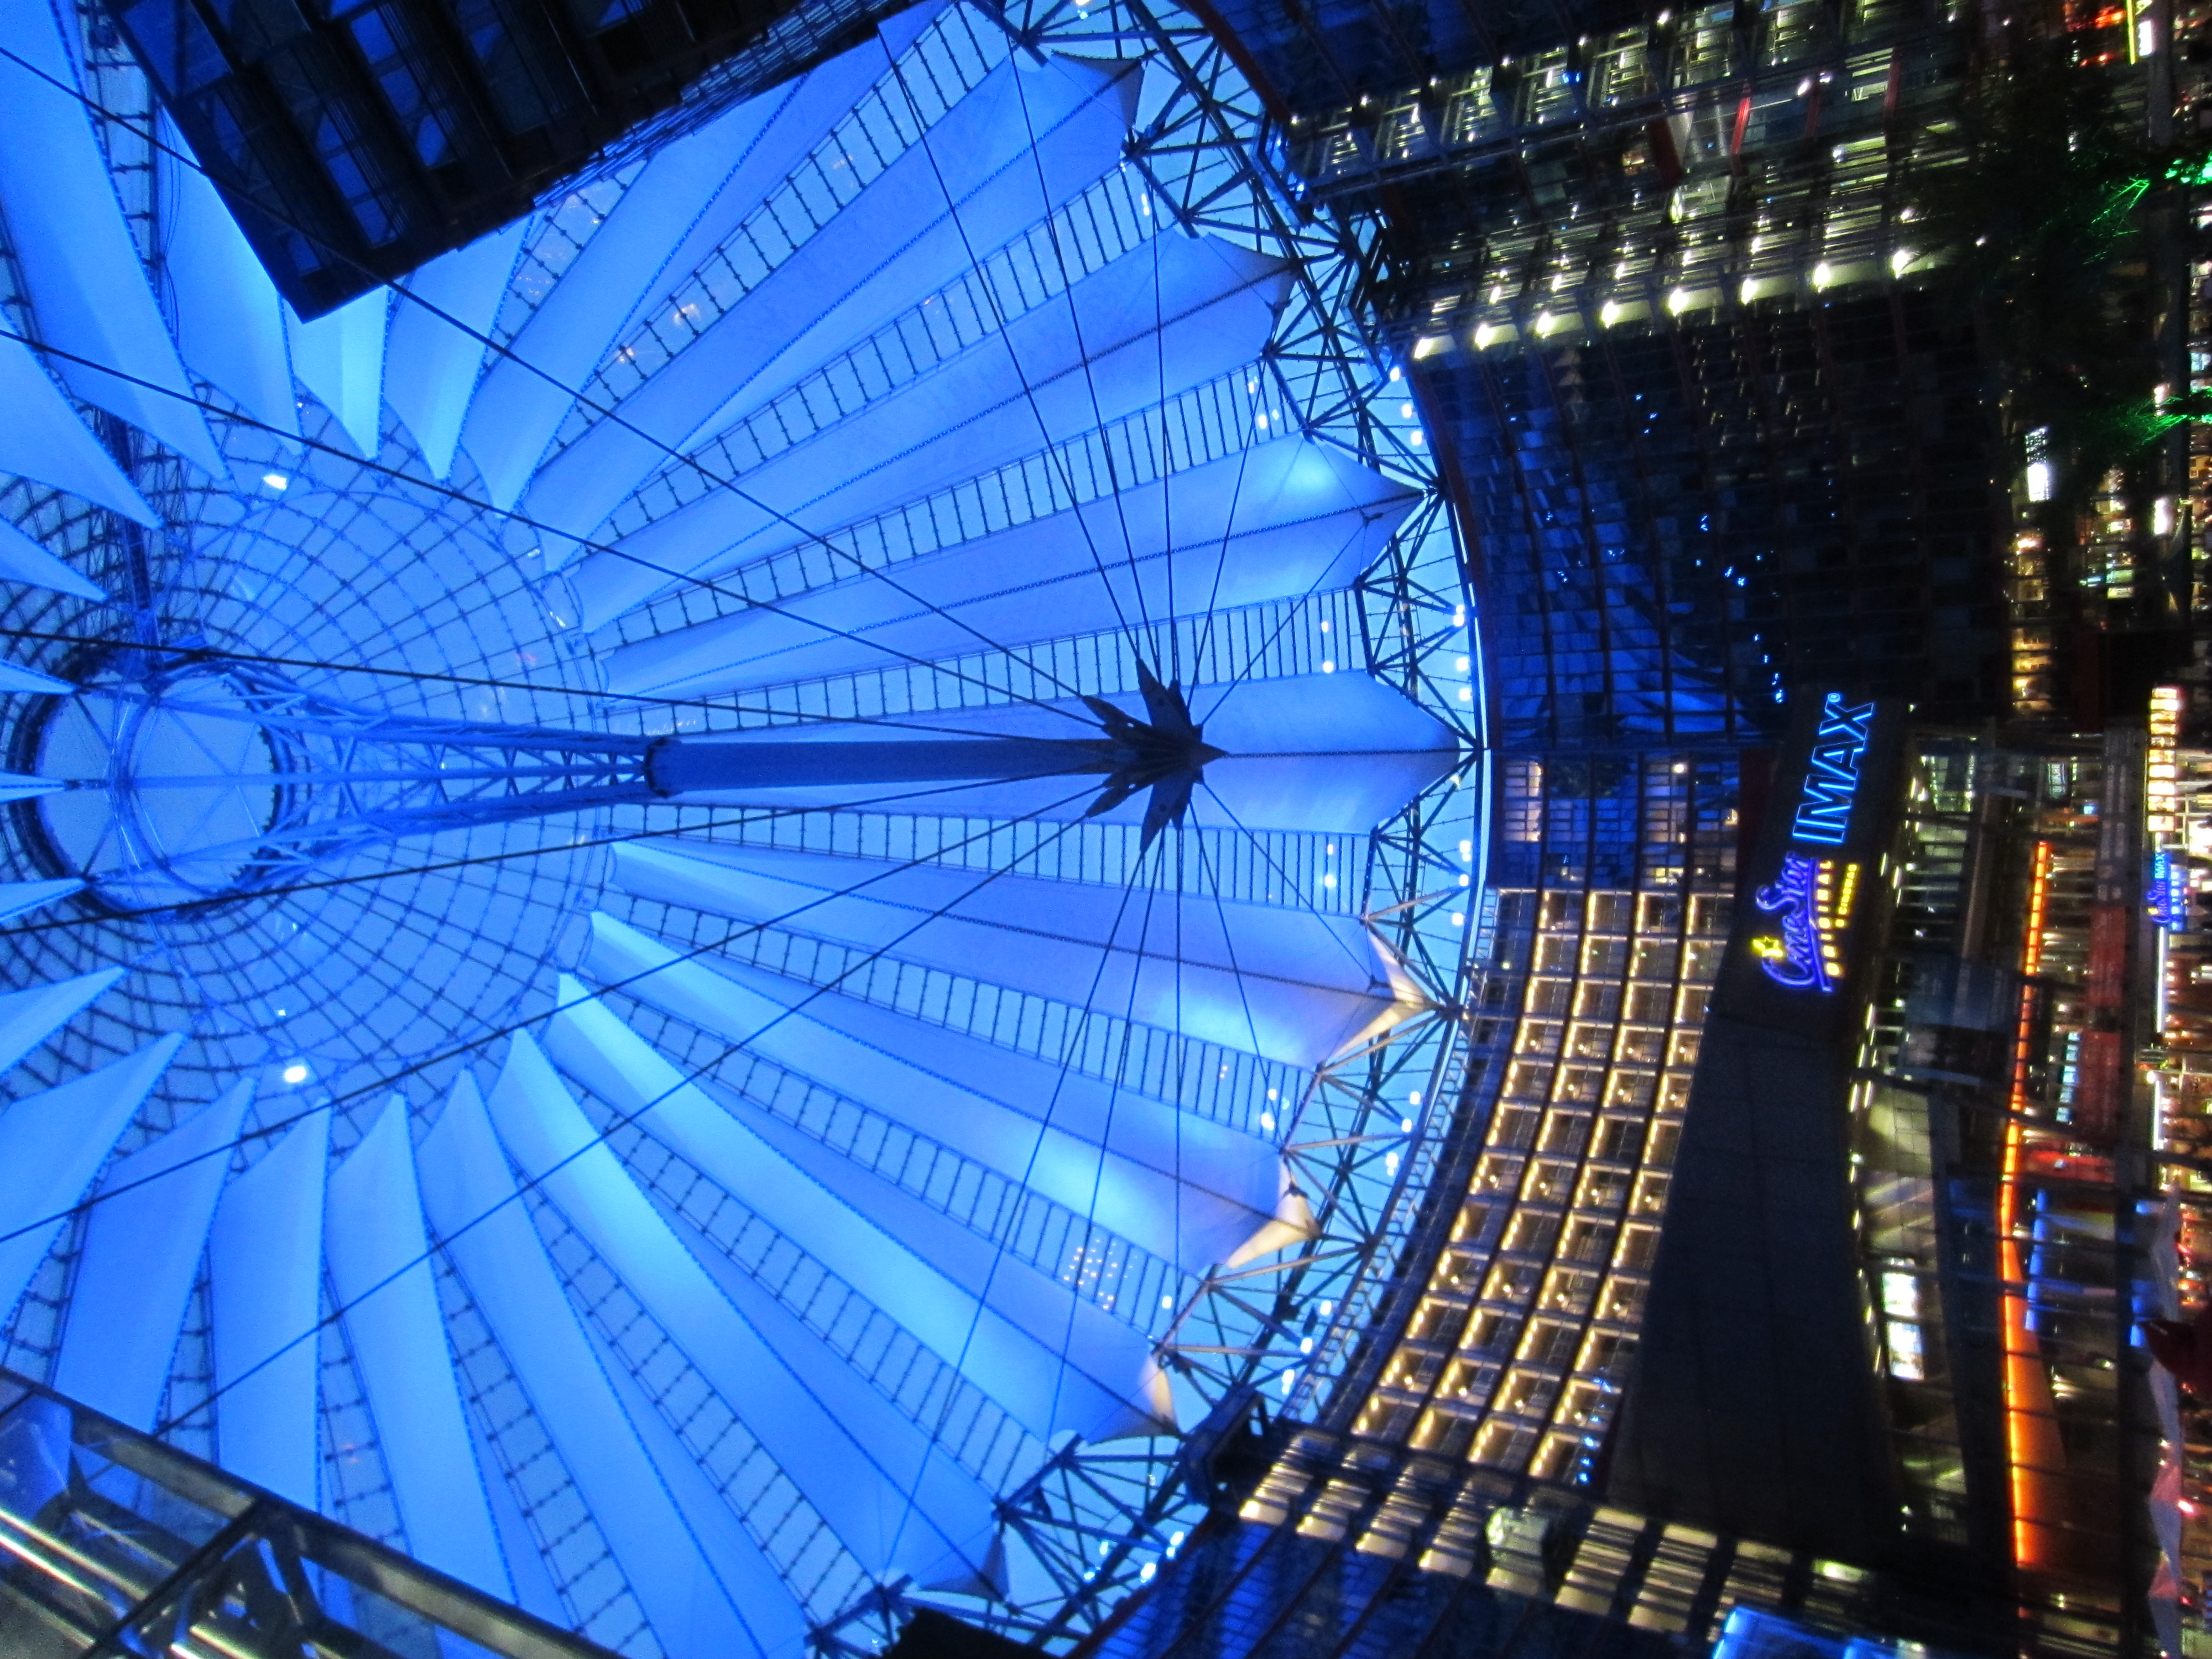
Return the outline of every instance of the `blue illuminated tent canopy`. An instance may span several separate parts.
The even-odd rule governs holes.
[[[9,641],[7,986],[0,1007],[0,1285],[11,1368],[624,1652],[795,1655],[811,1632],[933,1597],[1029,1632],[1139,1579],[1189,1506],[1173,1445],[1231,1391],[1304,1387],[1315,1342],[1269,1310],[1279,1296],[1339,1321],[1403,1205],[1420,1088],[1444,1062],[1475,842],[1465,592],[1383,367],[1333,335],[1316,262],[1243,173],[1226,65],[1194,66],[1183,35],[1101,3],[1013,21],[932,0],[805,74],[313,322],[292,315],[169,128],[111,118],[129,65],[28,0],[0,0],[21,65],[1,64],[0,202],[21,282],[0,348]],[[150,210],[164,257],[132,241]]]

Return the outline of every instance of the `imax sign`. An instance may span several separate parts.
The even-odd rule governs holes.
[[[1844,843],[1875,712],[1874,702],[1846,706],[1838,692],[1830,691],[1824,700],[1809,762],[1791,825],[1791,840],[1820,846],[1839,846]]]

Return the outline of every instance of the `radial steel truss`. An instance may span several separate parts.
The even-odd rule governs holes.
[[[643,772],[647,741],[596,732],[395,714],[301,687],[283,673],[252,661],[195,659],[144,678],[100,678],[81,688],[75,703],[106,750],[106,776],[75,781],[106,797],[112,826],[100,867],[56,872],[83,876],[120,895],[151,881],[204,898],[232,898],[283,887],[375,845],[512,820],[582,811],[650,799]],[[152,809],[171,792],[236,790],[242,779],[210,754],[204,777],[185,764],[146,776],[140,751],[199,728],[226,726],[259,735],[268,767],[245,778],[268,804],[248,835],[163,836]]]

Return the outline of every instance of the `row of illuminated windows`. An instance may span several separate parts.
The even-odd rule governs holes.
[[[1686,911],[1675,895],[1546,894],[1535,952],[1559,975],[1530,981],[1517,1050],[1583,1049],[1599,1063],[1559,1067],[1516,1058],[1468,1206],[1415,1330],[1444,1342],[1412,1342],[1393,1370],[1413,1397],[1377,1401],[1394,1418],[1417,1409],[1410,1438],[1417,1448],[1566,1479],[1610,1412],[1613,1380],[1639,1318],[1706,994],[1729,913],[1725,896],[1697,895]],[[1557,1005],[1616,1007],[1642,994],[1656,1025],[1640,1033],[1601,1019],[1578,1026],[1528,1018],[1528,1010]],[[1641,986],[1623,981],[1631,967],[1680,976]],[[1449,1333],[1473,1300],[1457,1344]]]
[[[1748,237],[1730,207],[1727,178],[1694,179],[1615,216],[1529,216],[1524,228],[1498,227],[1474,264],[1431,277],[1459,290],[1443,341],[1480,349],[1496,343],[1679,313],[1856,283],[1918,269],[1928,257],[1893,210],[1890,167],[1879,161],[1880,139],[1834,145],[1830,166],[1770,180]]]
[[[1539,908],[1540,945],[1567,937],[1636,934],[1638,951],[1668,951],[1685,931],[1693,941],[1725,938],[1732,921],[1732,899],[1726,894],[1695,894],[1686,900],[1678,893],[1603,891],[1584,894],[1572,890],[1545,892]],[[1584,973],[1619,975],[1619,966],[1584,963]],[[1694,981],[1701,970],[1693,957],[1685,981]],[[1670,777],[1686,776],[1679,763],[1664,774]],[[1593,938],[1593,947],[1611,948],[1605,941]],[[1638,955],[1639,963],[1661,959]]]
[[[1706,996],[1730,909],[1725,895],[1694,896],[1686,912],[1677,895],[1553,892],[1541,897],[1535,957],[1554,974],[1529,980],[1513,1060],[1472,1188],[1414,1319],[1359,1423],[1360,1432],[1407,1441],[1416,1449],[1570,1479],[1609,1417],[1620,1367],[1640,1317]],[[1622,1007],[1641,995],[1655,1024],[1641,1033],[1607,1018],[1575,1024],[1530,1017],[1536,1007]],[[1583,1049],[1595,1063],[1579,1066],[1518,1056],[1553,1054]],[[1656,977],[1647,985],[1626,978],[1638,965]]]
[[[1893,167],[1884,139],[1877,136],[1843,138],[1805,156],[1791,167],[1770,173],[1745,224],[1745,204],[1732,200],[1725,178],[1698,175],[1607,216],[1578,214],[1573,191],[1539,198],[1502,198],[1473,226],[1439,222],[1437,244],[1422,255],[1430,274],[1480,272],[1487,281],[1510,283],[1523,275],[1531,292],[1563,288],[1623,261],[1611,274],[1622,278],[1650,270],[1656,249],[1682,237],[1762,240],[1788,228],[1808,229],[1832,239],[1883,216]],[[1723,143],[1732,137],[1731,108],[1715,106],[1690,118],[1691,145]],[[1949,165],[1956,151],[1917,132],[1912,136],[1919,167]],[[1886,55],[1856,71],[1886,70]]]
[[[1400,96],[1369,125],[1371,99],[1321,120],[1297,143],[1298,169],[1322,182],[1363,170],[1373,161],[1387,166],[1475,146],[1527,129],[1577,120],[1584,115],[1741,77],[1738,9],[1731,3],[1692,12],[1670,33],[1656,35],[1643,26],[1618,30],[1597,42],[1555,47],[1516,62],[1511,58]],[[1797,64],[1828,46],[1818,39],[1826,9],[1809,0],[1789,0],[1771,9],[1758,53],[1759,65],[1772,70]],[[1862,85],[1886,90],[1888,53],[1863,51],[1847,60],[1844,98],[1864,99]],[[1859,5],[1845,27],[1849,37],[1863,40],[1893,22],[1884,4]]]
[[[1532,757],[1515,757],[1504,763],[1499,823],[1501,839],[1521,845],[1577,839],[1593,817],[1602,823],[1608,839],[1638,838],[1647,849],[1677,848],[1692,829],[1693,781],[1687,763],[1649,757],[1638,772],[1624,768],[1615,777],[1602,766],[1563,759],[1547,764]],[[1562,945],[1550,945],[1539,972],[1572,973]],[[1592,923],[1597,931],[1623,933],[1630,927],[1625,907],[1618,919]],[[1552,675],[1553,691],[1544,702],[1558,702],[1565,676]],[[1604,681],[1620,665],[1618,659],[1595,672],[1592,679]],[[1680,907],[1680,900],[1653,894],[1650,902]],[[1671,931],[1675,923],[1647,924],[1643,932]],[[1626,903],[1626,895],[1601,895],[1607,903]],[[1547,674],[1556,664],[1547,653],[1542,657]],[[1650,971],[1672,975],[1672,964]],[[1557,787],[1547,792],[1547,775]],[[1655,941],[1651,952],[1666,948]]]
[[[1573,1199],[1563,1213],[1517,1209],[1503,1243],[1528,1251],[1521,1260],[1501,1248],[1477,1280],[1474,1263],[1449,1273],[1426,1310],[1444,1334],[1460,1316],[1456,1293],[1471,1285],[1476,1293],[1460,1343],[1439,1375],[1440,1354],[1411,1352],[1397,1381],[1420,1412],[1410,1437],[1413,1448],[1495,1467],[1526,1468],[1543,1479],[1565,1478],[1586,1440],[1601,1431],[1613,1407],[1620,1370],[1634,1344],[1668,1179],[1658,1164],[1672,1157],[1672,1135],[1657,1136],[1640,1175],[1626,1170],[1586,1170],[1578,1184],[1562,1165],[1534,1160],[1522,1177],[1522,1203]],[[1486,1169],[1484,1178],[1510,1184],[1509,1166]]]
[[[1554,1015],[1565,1008],[1565,981],[1547,980],[1546,975],[1579,975],[1581,990],[1587,994],[1595,981],[1660,981],[1671,988],[1677,981],[1692,987],[1711,982],[1723,942],[1719,938],[1694,939],[1681,946],[1673,936],[1638,937],[1632,944],[1625,937],[1547,935],[1536,940],[1532,971],[1538,978],[1531,991],[1531,1012]]]

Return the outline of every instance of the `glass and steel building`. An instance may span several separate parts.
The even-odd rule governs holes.
[[[1924,205],[1972,154],[1965,103],[2005,20],[1872,5],[1657,9],[1404,7],[1372,29],[1350,9],[1213,9],[1272,116],[1267,160],[1285,195],[1372,234],[1364,301],[1393,356],[1458,516],[1482,635],[1496,795],[1480,1054],[1391,1304],[1358,1334],[1346,1382],[1283,1432],[1283,1451],[1107,1645],[1129,1656],[1659,1651],[1838,1652],[1848,1640],[1995,1652],[2194,1651],[2203,1600],[2173,1502],[2203,1438],[2142,1346],[2140,1321],[2172,1316],[2172,1144],[2139,1072],[2172,981],[2148,909],[2142,690],[2187,657],[2178,492],[2185,436],[2099,481],[2079,526],[2060,518],[2036,434],[2008,425],[2001,370]],[[2166,143],[2199,95],[2161,51],[2191,19],[2146,9],[2067,14],[2054,27],[2082,73],[2113,71],[2126,109]],[[1880,767],[1804,726],[1828,705],[1894,726]],[[1845,766],[1815,788],[1808,752]],[[1801,789],[1817,831],[1792,840]]]

